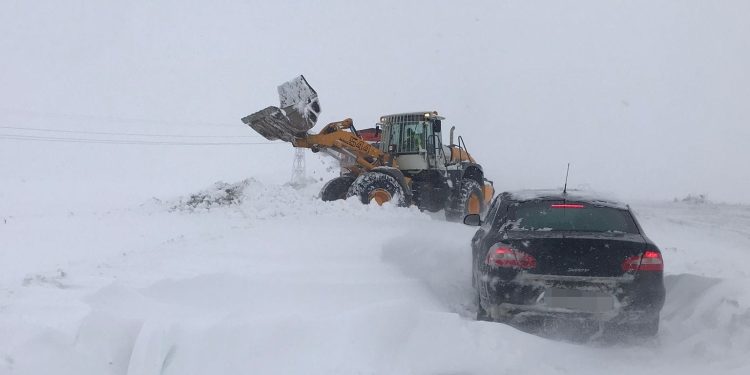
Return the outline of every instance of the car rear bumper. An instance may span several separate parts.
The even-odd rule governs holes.
[[[657,318],[664,302],[665,293],[661,274],[656,277],[637,277],[633,275],[626,275],[619,277],[597,277],[521,274],[509,282],[498,278],[485,277],[482,284],[486,286],[482,307],[493,319],[502,321],[552,317],[568,319],[609,321],[613,323],[623,323]],[[570,291],[569,296],[564,291]]]
[[[497,305],[490,305],[486,310],[489,316],[498,321],[513,321],[522,322],[527,320],[553,318],[558,319],[588,321],[603,321],[618,324],[648,320],[658,317],[659,311],[637,310],[626,310],[616,309],[606,312],[586,312],[570,310],[550,308],[542,305],[519,305],[506,303],[502,303]]]

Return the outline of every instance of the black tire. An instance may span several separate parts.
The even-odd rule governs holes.
[[[468,179],[463,179],[460,187],[452,196],[449,200],[445,210],[446,221],[458,222],[462,221],[467,214],[472,213],[481,214],[485,208],[483,190],[479,183],[474,180]],[[470,207],[470,204],[477,204],[472,201],[472,197],[478,200],[478,211],[476,207]]]
[[[476,320],[479,321],[492,321],[492,318],[482,306],[481,303],[481,298],[478,290],[477,289],[476,298],[477,312],[476,316]]]
[[[605,326],[607,335],[617,340],[626,339],[633,340],[631,339],[639,340],[652,338],[658,334],[659,326],[659,316],[653,317],[643,317],[637,321],[633,321],[614,323]]]
[[[341,199],[345,199],[348,191],[353,182],[355,181],[356,177],[352,176],[341,176],[333,179],[329,181],[325,184],[321,190],[320,194],[320,198],[324,201],[332,201]]]
[[[387,201],[391,201],[401,207],[406,207],[406,199],[402,188],[398,181],[393,177],[379,172],[367,172],[356,178],[349,188],[346,194],[347,198],[356,196],[363,204],[368,204],[372,201],[376,201],[379,205]]]
[[[647,320],[643,322],[635,323],[629,325],[629,330],[632,336],[640,338],[646,338],[655,336],[658,334],[659,326],[659,317],[657,316]]]

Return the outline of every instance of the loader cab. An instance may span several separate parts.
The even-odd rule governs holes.
[[[401,170],[410,171],[418,171],[428,169],[444,169],[446,164],[442,141],[442,122],[443,118],[434,111],[407,113],[382,116],[379,124],[382,128],[380,148],[382,152],[394,155]]]

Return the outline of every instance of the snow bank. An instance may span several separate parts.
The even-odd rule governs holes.
[[[245,196],[244,191],[247,187],[256,181],[248,179],[237,183],[231,184],[220,182],[216,182],[212,188],[191,195],[186,199],[181,199],[169,208],[173,210],[184,210],[207,209],[217,206],[225,206],[241,204]],[[256,182],[254,185],[258,185]]]
[[[693,359],[707,363],[721,363],[725,369],[748,367],[747,354],[750,350],[750,284],[748,279],[737,279],[727,280],[708,278],[689,274],[667,275],[665,282],[668,292],[665,307],[662,313],[663,328],[661,334],[662,342],[670,345],[664,345],[664,350],[675,356],[687,354]]]
[[[116,374],[288,373],[322,374],[551,373],[600,374],[603,368],[612,374],[717,373],[746,373],[750,368],[750,297],[743,263],[748,259],[747,212],[743,207],[702,205],[650,204],[636,208],[647,231],[665,250],[668,295],[658,339],[641,343],[576,344],[533,336],[506,325],[474,321],[475,304],[470,279],[470,251],[468,242],[475,229],[437,219],[413,209],[361,205],[356,199],[324,203],[316,198],[320,184],[298,190],[284,185],[267,185],[251,179],[232,184],[217,184],[191,196],[200,196],[199,204],[189,205],[191,197],[153,201],[140,207],[101,213],[20,217],[6,227],[0,245],[15,252],[3,255],[0,271],[0,374]]]

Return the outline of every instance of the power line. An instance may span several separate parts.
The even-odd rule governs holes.
[[[129,140],[99,139],[79,138],[57,137],[47,137],[12,134],[0,134],[0,139],[23,141],[38,141],[55,142],[78,143],[108,144],[125,145],[139,145],[176,146],[216,146],[239,145],[266,145],[283,144],[286,142],[181,142],[159,141]]]
[[[285,142],[276,142],[278,143],[268,142],[264,143],[258,142],[177,142],[151,141],[140,141],[92,139],[68,138],[40,137],[26,136],[10,135],[0,134],[0,140],[30,141],[62,142],[65,143],[80,143],[103,144],[126,145],[158,145],[169,146],[173,145],[178,146],[215,146],[238,145],[265,145],[282,144]]]
[[[125,136],[152,137],[163,137],[186,138],[259,138],[259,135],[239,136],[229,136],[207,135],[194,135],[172,134],[137,133],[128,133],[110,132],[92,131],[61,129],[27,127],[5,126],[0,126],[3,129],[7,129],[28,131],[49,132],[62,133],[106,135]]]
[[[123,117],[104,115],[105,116],[86,114],[39,111],[5,108],[0,108],[0,112],[4,112],[10,114],[29,117],[56,118],[62,118],[74,120],[91,120],[128,123],[161,124],[173,124],[199,126],[238,126],[234,123],[225,123],[197,121],[173,121]]]

